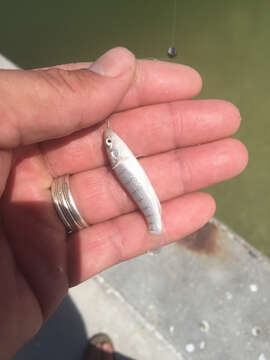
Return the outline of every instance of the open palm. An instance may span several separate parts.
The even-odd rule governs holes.
[[[189,67],[156,61],[136,61],[131,53],[124,49],[118,48],[108,52],[88,69],[90,63],[66,65],[56,68],[31,71],[0,71],[0,191],[1,197],[0,260],[0,348],[4,360],[12,355],[39,330],[43,323],[56,309],[70,286],[76,285],[112,265],[148,251],[155,246],[151,237],[145,237],[147,227],[143,217],[107,166],[102,134],[105,126],[103,120],[110,116],[111,126],[128,145],[135,154],[144,156],[140,159],[162,203],[166,243],[174,241],[196,230],[205,224],[215,211],[215,203],[210,195],[195,191],[234,176],[243,170],[247,162],[246,148],[238,140],[226,139],[238,129],[240,122],[239,112],[231,103],[215,100],[187,100],[197,95],[201,88],[201,80],[198,74]],[[72,174],[70,179],[71,191],[80,213],[91,226],[67,237],[63,225],[59,219],[52,203],[50,189],[52,179],[63,174]]]

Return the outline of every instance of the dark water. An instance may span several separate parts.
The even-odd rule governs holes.
[[[216,185],[209,191],[215,196],[217,203],[217,216],[261,250],[270,255],[270,215],[269,206],[270,160],[270,140],[269,107],[270,83],[269,68],[270,46],[270,2],[266,0],[231,0],[223,1],[209,0],[199,1],[191,0],[181,1],[177,0],[177,15],[175,43],[179,55],[173,60],[191,65],[201,72],[204,82],[204,87],[201,98],[223,98],[231,101],[239,107],[243,118],[243,124],[237,136],[248,145],[250,156],[250,162],[246,171],[239,177],[223,184]],[[28,68],[77,61],[93,59],[109,48],[120,45],[128,47],[139,57],[166,58],[167,49],[171,45],[171,33],[173,0],[141,0],[45,1],[28,1],[2,2],[0,13],[0,51],[24,68]]]

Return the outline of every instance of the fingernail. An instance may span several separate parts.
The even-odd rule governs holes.
[[[110,77],[116,77],[125,72],[129,69],[134,66],[135,62],[135,58],[133,54],[128,50],[124,48],[118,47],[112,49],[108,51],[96,60],[88,69],[100,75]]]

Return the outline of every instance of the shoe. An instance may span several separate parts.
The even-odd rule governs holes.
[[[106,334],[102,333],[98,333],[91,338],[89,340],[85,352],[84,356],[84,360],[114,360],[114,348],[113,343],[109,336]]]

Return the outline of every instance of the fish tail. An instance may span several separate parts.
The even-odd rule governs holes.
[[[157,255],[158,254],[161,252],[163,246],[167,244],[167,243],[164,230],[163,232],[158,234],[156,233],[147,232],[146,236],[147,238],[147,242],[151,244],[151,250],[148,252],[151,254]]]

